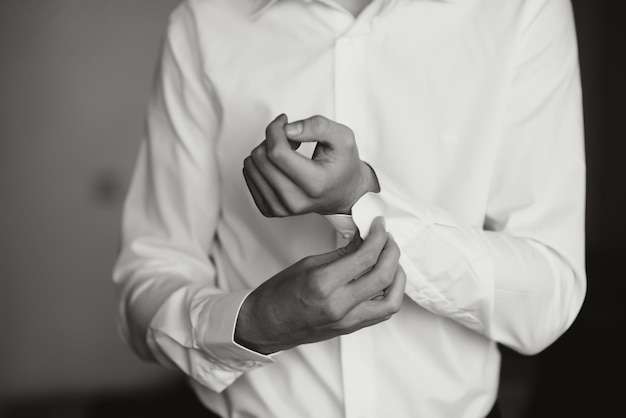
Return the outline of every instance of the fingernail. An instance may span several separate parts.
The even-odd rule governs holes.
[[[296,136],[301,134],[303,130],[303,126],[302,122],[298,121],[299,122],[288,123],[290,124],[285,125],[285,133],[289,136]]]
[[[386,225],[384,217],[380,216],[381,217],[378,217],[380,224],[384,227],[386,227]]]

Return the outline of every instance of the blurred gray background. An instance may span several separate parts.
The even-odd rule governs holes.
[[[109,276],[117,253],[121,205],[133,166],[160,41],[168,14],[179,0],[0,0],[0,417],[50,417],[155,416],[179,405],[193,403],[177,374],[138,360],[120,340],[115,327],[116,295]],[[505,418],[549,416],[598,416],[621,406],[620,394],[624,373],[624,347],[619,335],[624,332],[624,275],[621,261],[624,250],[626,195],[624,183],[624,76],[617,64],[624,55],[624,33],[617,2],[574,0],[579,36],[585,100],[588,170],[588,249],[589,295],[575,326],[551,348],[535,357],[522,357],[503,348],[505,359],[500,397]]]
[[[139,362],[119,340],[115,326],[116,299],[111,280],[111,269],[117,252],[121,206],[142,131],[142,121],[162,32],[169,12],[179,0],[0,0],[0,321],[0,400],[56,394],[89,394],[98,391],[121,391],[162,384],[173,376],[159,368]]]

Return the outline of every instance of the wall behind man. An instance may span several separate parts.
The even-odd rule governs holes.
[[[0,5],[0,371],[0,398],[55,392],[88,392],[94,390],[114,390],[161,383],[172,376],[160,368],[140,363],[121,342],[115,330],[116,301],[111,279],[111,269],[117,252],[121,203],[141,136],[143,115],[161,35],[169,12],[179,0],[1,0]]]

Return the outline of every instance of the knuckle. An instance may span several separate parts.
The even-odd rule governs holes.
[[[379,254],[375,249],[369,246],[362,246],[358,251],[360,263],[364,266],[369,267],[375,266],[378,260]]]
[[[270,140],[274,140],[278,137],[284,135],[284,126],[287,121],[286,115],[282,114],[278,116],[272,121],[268,124],[265,130],[266,139]]]
[[[325,317],[331,322],[335,323],[340,321],[345,315],[344,310],[338,305],[334,303],[328,303],[324,306],[323,310]]]
[[[306,289],[307,293],[311,296],[313,300],[325,299],[328,295],[325,287],[321,281],[317,280],[313,277],[307,282]]]
[[[316,181],[309,184],[308,187],[307,193],[310,197],[314,198],[318,198],[323,196],[325,192],[325,188],[322,181]]]
[[[392,316],[396,314],[401,310],[401,305],[402,307],[400,300],[399,301],[394,303],[391,307],[389,312],[390,314],[390,316]]]
[[[266,138],[269,138],[274,136],[278,125],[276,120],[275,120],[268,124],[265,130],[265,134]]]
[[[385,273],[382,272],[375,275],[376,283],[378,287],[376,288],[381,289],[385,289],[390,286],[393,282],[393,274]]]
[[[312,131],[318,136],[324,138],[331,128],[330,121],[326,118],[320,115],[315,115],[309,119]]]
[[[281,147],[273,146],[267,150],[267,157],[272,161],[276,163],[277,163],[281,162],[284,158],[285,154],[284,153],[285,151]]]
[[[265,147],[260,145],[254,148],[251,153],[251,158],[255,160],[256,161],[260,161],[263,157],[265,153]]]
[[[311,117],[310,120],[311,125],[314,130],[319,131],[320,128],[324,128],[326,126],[327,120],[322,116],[318,114]]]
[[[292,214],[299,214],[304,213],[307,209],[307,207],[306,202],[299,198],[290,198],[292,199],[287,199],[285,202],[286,209]]]
[[[400,311],[402,304],[402,298],[399,298],[395,299],[389,300],[389,303],[386,305],[385,310],[387,315],[392,316]]]
[[[390,319],[392,317],[393,317],[396,312],[390,305],[386,305],[382,310],[380,313],[380,319],[381,317],[383,321]]]
[[[346,146],[351,146],[356,147],[356,141],[354,131],[349,127],[345,125],[341,124],[339,124],[342,133],[341,138]]]
[[[324,267],[317,267],[312,270],[309,274],[308,289],[311,293],[318,298],[326,299],[331,296],[333,290],[328,279],[329,275],[328,269]]]

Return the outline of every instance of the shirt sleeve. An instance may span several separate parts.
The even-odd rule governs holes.
[[[152,96],[148,108],[145,137],[142,141],[123,212],[121,250],[112,276],[120,293],[119,328],[124,340],[144,359],[154,359],[167,366],[178,368],[201,384],[216,391],[221,391],[243,373],[273,361],[271,357],[258,354],[235,343],[233,337],[237,314],[249,290],[229,291],[217,285],[216,269],[210,258],[219,214],[219,184],[214,144],[221,113],[220,105],[209,79],[203,76],[201,52],[197,44],[196,24],[188,3],[184,2],[171,15],[164,41]]]
[[[380,184],[380,193],[365,194],[353,207],[352,216],[361,234],[365,236],[374,217],[385,216],[387,228],[402,248],[401,263],[408,277],[406,294],[425,309],[458,322],[522,353],[531,354],[541,351],[566,331],[579,312],[586,292],[584,249],[585,172],[582,104],[576,38],[571,4],[568,0],[526,2],[534,5],[525,10],[525,24],[519,36],[519,50],[495,167],[484,224],[480,227],[458,224],[447,212],[427,202],[411,199],[380,167],[374,167]]]

